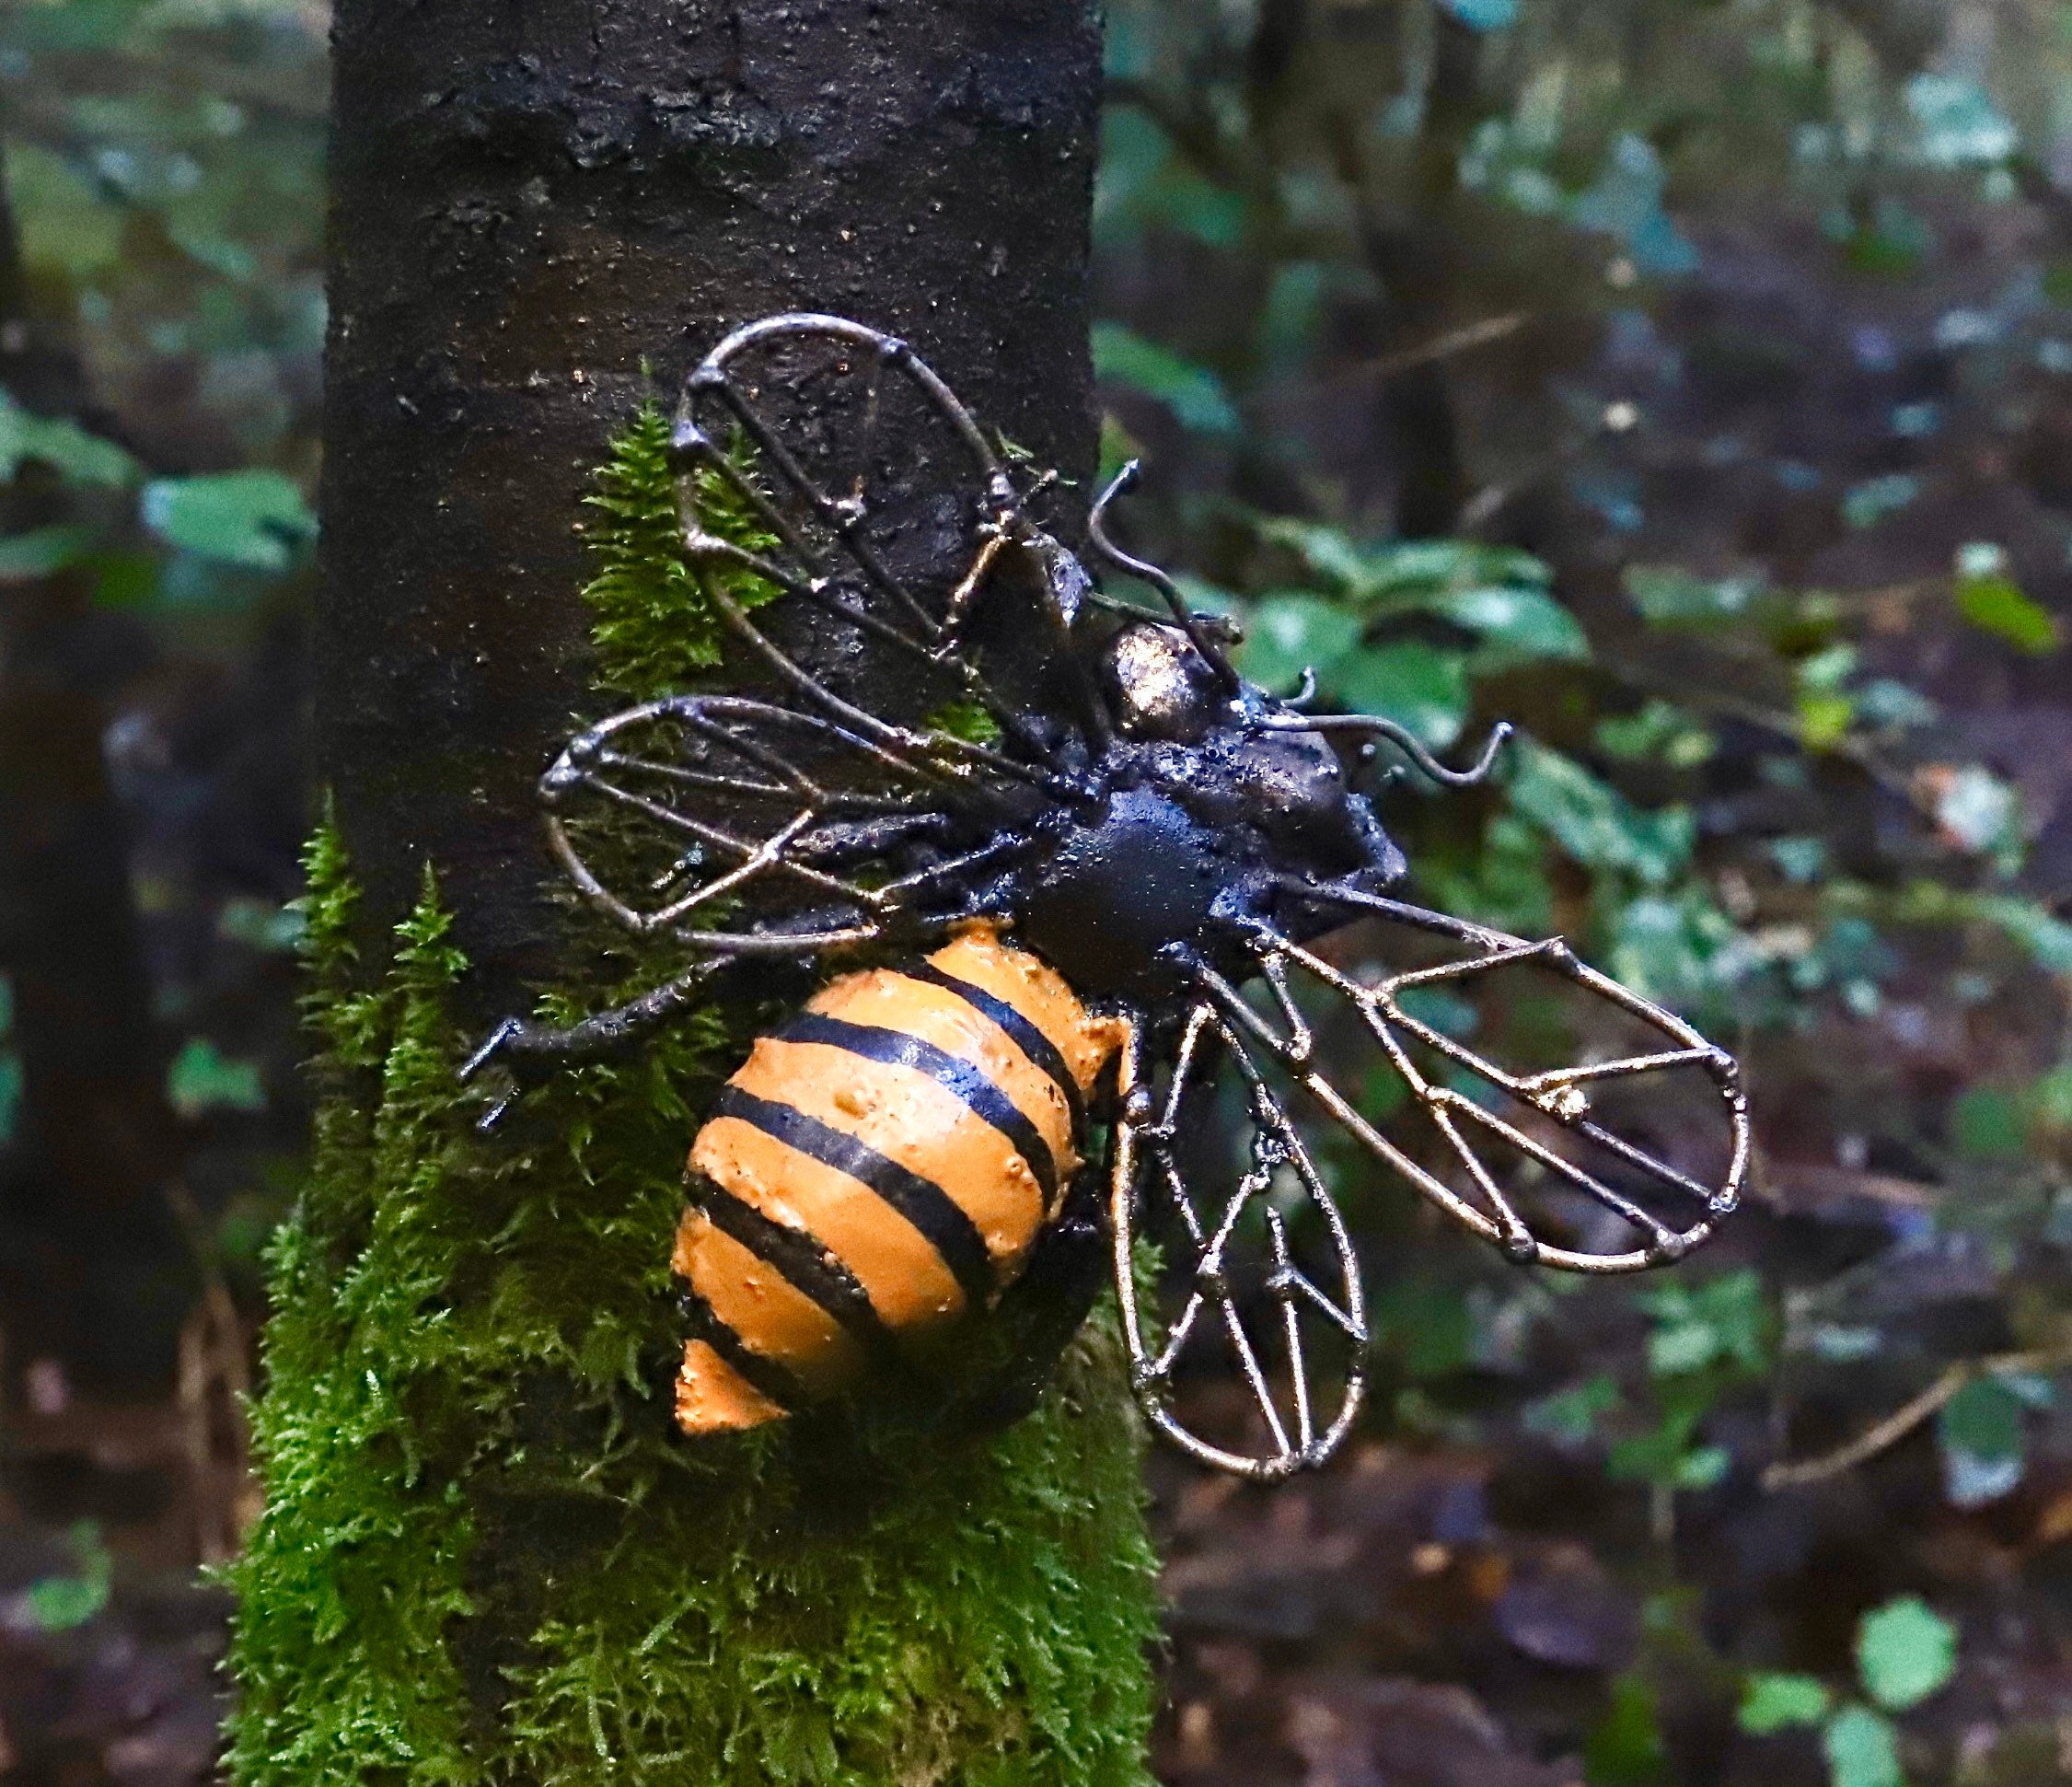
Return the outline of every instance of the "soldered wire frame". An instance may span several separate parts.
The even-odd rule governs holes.
[[[1133,1382],[1151,1425],[1201,1461],[1264,1481],[1323,1463],[1349,1433],[1364,1394],[1369,1336],[1358,1259],[1339,1205],[1274,1075],[1443,1213],[1516,1259],[1592,1273],[1625,1272],[1677,1259],[1707,1238],[1740,1200],[1750,1165],[1749,1110],[1733,1060],[1670,1012],[1581,963],[1559,938],[1533,943],[1346,883],[1291,875],[1279,888],[1290,905],[1402,923],[1466,949],[1464,957],[1360,981],[1271,924],[1252,922],[1235,942],[1270,1015],[1228,972],[1178,950],[1181,995],[1169,1009],[1119,1002],[1127,1033],[1114,1097],[1105,1200],[1116,1287]],[[549,847],[577,893],[631,934],[668,938],[696,957],[688,970],[632,1004],[562,1029],[508,1022],[469,1063],[471,1073],[500,1050],[560,1058],[596,1050],[687,1008],[730,960],[819,957],[942,934],[979,909],[943,902],[1035,847],[1014,828],[913,873],[870,874],[893,848],[1019,788],[1072,806],[1095,798],[1082,775],[1058,760],[965,648],[966,628],[1002,551],[1042,540],[1001,457],[955,394],[900,340],[842,318],[793,312],[736,329],[689,376],[671,431],[682,486],[684,553],[705,603],[781,687],[781,698],[692,693],[639,704],[577,733],[540,782]],[[872,491],[886,377],[903,377],[948,427],[975,487],[969,552],[932,610],[872,542]],[[1417,1014],[1404,995],[1464,989],[1515,967],[1545,970],[1664,1039],[1667,1047],[1531,1073],[1513,1073]],[[959,687],[1001,724],[997,745],[897,723],[846,699],[777,644],[726,588],[723,572],[747,572]],[[736,374],[753,352],[818,341],[851,356],[863,421],[846,490],[823,488]],[[1725,1166],[1702,1179],[1598,1120],[1598,1088],[1684,1070],[1703,1076],[1727,1119]],[[1390,1139],[1325,1073],[1292,976],[1348,1006],[1440,1139],[1438,1170]],[[1137,475],[1132,462],[1092,505],[1087,543],[1096,556],[1160,593],[1165,615],[1094,592],[1098,606],[1179,627],[1227,691],[1242,687],[1214,618],[1192,612],[1173,578],[1113,541],[1108,511]],[[1211,1197],[1184,1164],[1182,1104],[1227,1062],[1234,1071],[1249,1131],[1249,1157],[1228,1191]],[[1635,1232],[1637,1245],[1601,1252],[1543,1237],[1483,1155],[1503,1148]],[[1170,1396],[1189,1350],[1220,1336],[1256,1412],[1256,1433],[1240,1446],[1199,1435],[1173,1413]],[[1510,728],[1499,726],[1468,769],[1450,770],[1393,720],[1299,712],[1300,699],[1257,719],[1265,731],[1360,732],[1386,739],[1432,782],[1464,787],[1487,776]],[[587,805],[671,841],[671,861],[633,888],[592,858],[572,822]],[[694,493],[699,477],[716,478],[779,546],[755,551],[708,528]],[[1562,1135],[1691,1208],[1690,1219],[1667,1222],[1550,1138]],[[1138,1276],[1147,1238],[1167,1250],[1177,1308],[1163,1323]],[[1242,1285],[1235,1255],[1264,1236],[1264,1271]],[[1098,732],[1099,697],[1082,681],[1082,703]],[[1324,1263],[1305,1271],[1296,1255],[1306,1245]],[[1073,616],[1055,612],[1058,638],[1068,641]],[[1305,1334],[1327,1342],[1328,1367]]]

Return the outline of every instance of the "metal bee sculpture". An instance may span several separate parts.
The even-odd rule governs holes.
[[[1482,779],[1506,728],[1468,771],[1448,770],[1386,717],[1317,714],[1243,680],[1225,654],[1233,632],[1110,539],[1106,514],[1135,466],[1100,494],[1087,528],[1089,555],[1157,592],[1163,611],[1117,600],[1033,516],[1040,493],[906,343],[845,319],[804,314],[770,317],[731,333],[691,375],[673,427],[687,564],[755,692],[674,695],[618,713],[573,737],[541,781],[550,848],[578,893],[633,934],[673,939],[688,968],[635,1002],[561,1029],[507,1020],[467,1066],[509,1075],[492,1123],[532,1072],[632,1046],[747,969],[767,992],[804,963],[821,984],[794,1016],[758,1040],[698,1130],[674,1262],[691,1324],[675,1382],[677,1421],[692,1435],[758,1426],[886,1375],[938,1373],[965,1352],[973,1319],[1023,1321],[1034,1385],[1111,1273],[1137,1392],[1151,1424],[1199,1460],[1265,1480],[1324,1462],[1348,1433],[1361,1398],[1367,1334],[1358,1264],[1330,1183],[1373,1161],[1517,1261],[1612,1273],[1679,1259],[1733,1209],[1748,1166],[1748,1121],[1733,1061],[1677,1018],[1578,961],[1561,940],[1529,942],[1395,899],[1407,864],[1356,784],[1381,744],[1448,788]],[[1444,1017],[1501,973],[1547,976],[1637,1039],[1550,1072],[1511,1071],[1468,1047]],[[1168,1395],[1183,1362],[1213,1351],[1236,1365],[1252,1413],[1184,1425]],[[1387,932],[1392,972],[1348,967],[1340,940]],[[1379,1076],[1396,1082],[1388,1133],[1374,1117]]]

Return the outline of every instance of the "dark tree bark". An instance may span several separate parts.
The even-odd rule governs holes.
[[[1099,81],[1098,26],[1092,0],[664,0],[486,6],[347,0],[338,7],[323,606],[317,644],[319,775],[332,784],[377,925],[405,910],[427,855],[445,874],[486,1012],[545,966],[547,926],[531,790],[545,752],[582,702],[585,669],[576,494],[647,361],[665,386],[731,325],[779,308],[828,308],[908,336],[980,415],[1071,478],[1086,479],[1094,451],[1087,338],[1088,211]]]
[[[1449,238],[1452,203],[1459,188],[1459,162],[1477,121],[1476,91],[1480,46],[1478,33],[1443,6],[1434,8],[1433,65],[1427,89],[1427,116],[1419,134],[1406,202],[1395,215],[1382,215],[1371,207],[1361,227],[1366,258],[1385,293],[1387,325],[1383,355],[1414,353],[1438,335],[1448,321],[1447,300],[1457,286],[1455,253]],[[1406,539],[1438,537],[1453,532],[1470,491],[1450,377],[1444,364],[1434,360],[1398,372],[1383,382],[1381,417],[1395,446],[1398,479],[1394,517],[1396,531]]]
[[[126,656],[107,617],[92,612],[86,573],[63,571],[0,586],[0,968],[12,988],[12,1046],[22,1063],[23,1095],[17,1143],[0,1161],[0,1272],[17,1354],[53,1353],[83,1382],[105,1390],[144,1391],[168,1379],[188,1290],[183,1242],[162,1193],[180,1160],[179,1135],[164,1095],[164,1046],[151,1017],[149,978],[129,879],[127,828],[109,780],[103,744],[110,690]],[[32,301],[0,164],[0,386],[30,412],[95,423],[84,369],[60,328]],[[69,496],[46,471],[31,467],[0,493],[0,530],[14,532],[70,518]]]

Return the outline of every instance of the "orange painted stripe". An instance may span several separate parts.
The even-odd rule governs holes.
[[[1046,1213],[1042,1191],[1026,1162],[1002,1134],[978,1117],[954,1094],[920,1071],[863,1059],[831,1046],[763,1038],[731,1083],[755,1095],[781,1102],[851,1136],[941,1188],[978,1226],[1002,1282],[1018,1268]]]
[[[809,1009],[853,1023],[875,1027],[916,1037],[976,1067],[1028,1119],[1051,1150],[1061,1189],[1076,1166],[1071,1115],[1062,1093],[990,1018],[951,992],[886,969],[850,975],[828,987],[811,1002]]]
[[[954,1317],[964,1310],[964,1294],[926,1236],[867,1186],[735,1118],[720,1116],[700,1131],[691,1154],[691,1166],[772,1221],[816,1240],[857,1278],[886,1326],[896,1330],[926,1329]]]
[[[785,1418],[788,1411],[755,1387],[707,1341],[696,1338],[686,1342],[682,1364],[676,1381],[676,1418],[681,1431],[693,1435],[745,1430]]]
[[[861,1345],[815,1302],[747,1247],[717,1228],[695,1206],[686,1212],[678,1229],[673,1266],[747,1349],[791,1370],[803,1386],[819,1394],[837,1390],[859,1374],[865,1361]]]
[[[1090,1092],[1102,1069],[1119,1045],[1120,1034],[1113,1020],[1091,1015],[1061,977],[1032,953],[1005,945],[992,925],[973,925],[927,959],[943,972],[972,983],[1014,1008],[1050,1040],[1084,1092]]]

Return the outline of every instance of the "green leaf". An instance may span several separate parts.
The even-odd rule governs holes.
[[[1587,656],[1587,641],[1567,610],[1547,593],[1552,573],[1543,562],[1513,548],[1448,540],[1361,543],[1333,525],[1276,516],[1256,523],[1261,540],[1294,551],[1308,570],[1371,618],[1429,613],[1485,635],[1514,634],[1517,645],[1538,656]]]
[[[1822,1734],[1823,1748],[1828,1764],[1832,1787],[1904,1787],[1904,1777],[1899,1762],[1896,1735],[1889,1721],[1866,1707],[1853,1705],[1844,1708],[1827,1724]]]
[[[1940,716],[1937,703],[1906,684],[1891,678],[1873,678],[1863,683],[1854,693],[1859,718],[1870,725],[1902,731],[1932,724]]]
[[[1544,562],[1518,549],[1464,540],[1439,539],[1419,540],[1391,540],[1358,549],[1360,576],[1353,593],[1376,603],[1414,602],[1424,593],[1457,592],[1483,585],[1515,585],[1544,589],[1551,586],[1552,571]]]
[[[1619,1392],[1616,1380],[1610,1374],[1601,1374],[1569,1388],[1543,1398],[1527,1406],[1522,1419],[1528,1430],[1579,1445],[1593,1436],[1600,1418],[1618,1407]]]
[[[1342,529],[1329,525],[1279,516],[1260,519],[1256,529],[1262,540],[1287,548],[1295,552],[1308,569],[1345,594],[1364,598],[1372,591],[1374,577],[1374,552],[1356,542]]]
[[[1960,551],[1954,590],[1960,612],[1970,624],[1997,636],[2020,652],[2043,656],[2055,651],[2063,641],[2056,618],[2025,593],[2008,574],[2005,551],[1988,542],[1975,542]]]
[[[1749,579],[1704,579],[1678,568],[1629,565],[1621,576],[1624,589],[1650,624],[1668,627],[1706,627],[1730,622],[1747,615],[1761,587]]]
[[[1896,471],[1869,479],[1852,486],[1844,495],[1841,508],[1847,526],[1859,529],[1872,528],[1886,517],[1909,506],[1920,493],[1923,481],[1916,474]]]
[[[1830,750],[1841,743],[1857,718],[1857,701],[1846,685],[1857,667],[1859,655],[1855,645],[1839,642],[1803,659],[1795,668],[1795,698],[1802,742],[1809,750]]]
[[[926,724],[929,728],[969,743],[989,746],[998,743],[1001,735],[999,725],[992,714],[980,702],[966,700],[949,702],[929,716]]]
[[[29,1620],[38,1629],[49,1632],[70,1630],[88,1623],[106,1607],[109,1598],[108,1584],[87,1577],[52,1577],[30,1584],[24,1596]]]
[[[207,559],[264,571],[286,570],[297,546],[315,536],[317,524],[296,483],[280,472],[263,470],[249,470],[153,481],[143,492],[139,512],[145,526],[169,543]]]
[[[1656,1689],[1644,1676],[1628,1672],[1614,1680],[1609,1710],[1585,1740],[1583,1758],[1585,1777],[1591,1787],[1654,1787],[1672,1779],[1660,1718]]]
[[[1694,1451],[1691,1442],[1706,1411],[1696,1401],[1687,1399],[1666,1406],[1653,1428],[1629,1436],[1612,1445],[1606,1458],[1606,1471],[1615,1479],[1644,1481],[1669,1488],[1681,1487],[1686,1460]]]
[[[1756,1377],[1770,1367],[1774,1323],[1761,1276],[1754,1268],[1737,1269],[1697,1282],[1673,1282],[1636,1294],[1636,1301],[1653,1319],[1648,1348],[1649,1370],[1658,1378],[1673,1378],[1727,1365]]]
[[[2022,1102],[2008,1088],[1978,1084],[1965,1089],[1951,1104],[1948,1120],[1950,1140],[1958,1153],[1969,1159],[2010,1161],[2020,1159],[2028,1150]]]
[[[1691,1449],[1677,1459],[1670,1479],[1673,1487],[1679,1490],[1698,1491],[1715,1487],[1724,1480],[1731,1470],[1732,1460],[1731,1452],[1724,1446],[1714,1445]]]
[[[1397,1362],[1405,1375],[1413,1379],[1441,1377],[1462,1371],[1473,1361],[1477,1325],[1474,1306],[1454,1283],[1409,1277],[1384,1287],[1374,1301],[1372,1329],[1378,1346]]]
[[[1174,149],[1170,136],[1136,105],[1119,104],[1104,109],[1094,212],[1095,238],[1104,245],[1136,239],[1147,225],[1156,223],[1213,248],[1233,248],[1243,238],[1248,205],[1244,193],[1215,185]],[[1111,42],[1119,33],[1111,28]]]
[[[1917,1596],[1899,1597],[1863,1616],[1857,1633],[1856,1651],[1858,1672],[1866,1691],[1880,1706],[1895,1712],[1916,1706],[1945,1687],[1956,1670],[1957,1629]]]
[[[2034,899],[1954,888],[1942,882],[1921,879],[1909,883],[1903,890],[1898,911],[1902,922],[1930,924],[1976,923],[1993,926],[2021,948],[2037,967],[2052,974],[2072,973],[2072,926]]]
[[[2027,951],[2037,966],[2052,973],[2072,973],[2072,923],[2067,923],[2037,902],[2011,896],[1980,895],[1973,902],[1979,916],[1997,926]]]
[[[19,221],[23,261],[31,268],[47,268],[74,282],[116,268],[123,260],[125,208],[70,158],[25,139],[27,132],[14,133],[7,148],[7,175],[13,211]],[[74,5],[55,11],[75,14],[87,9]],[[18,11],[9,21],[11,34],[17,29]]]
[[[81,560],[88,554],[96,539],[95,530],[83,525],[53,524],[0,539],[0,582],[34,580],[46,577]]]
[[[139,471],[135,462],[123,447],[90,434],[68,419],[39,416],[20,408],[7,393],[0,390],[0,480],[13,480],[26,459],[47,463],[66,482],[118,488],[133,481]]]
[[[1413,640],[1358,648],[1336,663],[1321,679],[1325,692],[1356,712],[1394,719],[1435,750],[1452,744],[1460,734],[1470,702],[1464,656]]]
[[[1143,458],[1143,447],[1113,414],[1104,412],[1101,420],[1096,485],[1105,488],[1121,470],[1129,460]]]
[[[1105,321],[1094,324],[1091,336],[1095,374],[1102,380],[1133,389],[1163,402],[1184,426],[1206,434],[1221,435],[1238,433],[1241,421],[1221,378],[1212,371],[1189,361],[1118,323]]]
[[[2019,1486],[2025,1470],[2025,1441],[2022,1401],[2010,1387],[1989,1375],[1964,1385],[1944,1406],[1938,1417],[1938,1439],[1947,1498],[1955,1507],[1982,1507],[2004,1497]]]
[[[2019,1371],[2006,1371],[1994,1373],[1993,1381],[2001,1386],[2025,1409],[2047,1411],[2055,1408],[2058,1400],[2057,1387],[2052,1377],[2042,1373]]]
[[[1629,873],[1651,887],[1666,884],[1687,864],[1696,833],[1689,811],[1679,806],[1644,813],[1579,763],[1530,739],[1520,739],[1510,792],[1513,807],[1547,834],[1578,863],[1589,868]]]
[[[1800,692],[1796,701],[1801,743],[1810,751],[1833,750],[1844,741],[1856,716],[1855,702],[1846,694],[1821,692]]]
[[[1624,760],[1656,762],[1675,770],[1697,768],[1712,757],[1718,741],[1702,722],[1686,710],[1664,700],[1651,700],[1636,714],[1608,715],[1597,722],[1592,743],[1605,755]]]
[[[1482,586],[1438,598],[1432,611],[1482,637],[1472,664],[1476,670],[1491,672],[1529,662],[1551,660],[1587,661],[1592,654],[1588,638],[1572,614],[1546,591],[1521,586]]]
[[[1292,690],[1305,668],[1315,668],[1321,677],[1360,643],[1361,621],[1343,606],[1312,595],[1274,593],[1258,599],[1245,614],[1245,639],[1236,654],[1236,666],[1244,677],[1275,694]]]
[[[1817,1723],[1825,1717],[1832,1701],[1828,1688],[1818,1678],[1800,1674],[1761,1672],[1748,1677],[1737,1712],[1737,1722],[1742,1731],[1756,1735],[1769,1735],[1794,1726]]]
[[[2038,1078],[2030,1090],[2029,1102],[2035,1119],[2042,1126],[2059,1135],[2072,1130],[2072,1061],[2061,1063]]]
[[[266,1097],[257,1062],[226,1058],[209,1039],[195,1037],[185,1042],[168,1068],[167,1099],[183,1118],[192,1119],[213,1109],[257,1111],[266,1108]]]
[[[83,1521],[72,1528],[67,1539],[80,1566],[79,1575],[45,1578],[31,1584],[22,1596],[26,1613],[33,1626],[46,1632],[70,1630],[87,1624],[103,1611],[110,1600],[114,1562],[93,1523]]]
[[[1519,13],[1518,0],[1443,0],[1446,9],[1467,27],[1479,32],[1507,29],[1515,23]]]
[[[1687,883],[1671,892],[1645,894],[1620,903],[1615,914],[1608,966],[1616,977],[1653,999],[1679,1007],[1700,1004],[1730,988],[1742,975],[1746,959],[1742,934],[1703,885]]]
[[[308,929],[300,900],[280,906],[271,901],[240,896],[226,899],[217,912],[215,934],[260,951],[293,953],[301,948]]]
[[[1567,207],[1571,220],[1580,227],[1620,238],[1638,270],[1670,276],[1692,272],[1699,263],[1699,255],[1663,208],[1669,175],[1655,144],[1635,131],[1625,131],[1615,137],[1596,180]]]
[[[1917,146],[1921,158],[1931,166],[1947,168],[1998,165],[2017,150],[2020,140],[2016,129],[1982,84],[1957,76],[1925,71],[1913,76],[1905,85],[1905,101],[1919,132]]]

